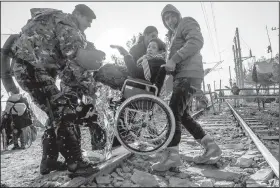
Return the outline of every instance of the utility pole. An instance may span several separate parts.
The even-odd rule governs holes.
[[[231,70],[229,65],[229,73],[230,77],[229,81],[230,87],[232,87],[232,83],[231,74]]]
[[[238,51],[238,57],[239,55],[238,59],[239,65],[240,69],[239,67],[240,79],[240,84],[241,88],[244,88],[244,76],[242,62],[242,57],[240,45],[239,32],[237,27],[236,30],[236,36]]]
[[[240,81],[239,83],[240,78],[238,62],[238,57],[236,49],[237,49],[236,44],[236,39],[234,36],[234,41],[235,45],[232,46],[234,55],[235,68],[236,76],[236,82],[237,86],[240,86]]]
[[[203,79],[203,91],[205,94],[205,85],[204,76]]]
[[[267,26],[266,25],[266,29],[269,42],[268,51],[267,50],[268,53],[271,52],[271,58],[272,60],[272,55],[273,57],[272,52],[272,48],[270,38],[268,32]]]
[[[215,80],[214,82],[214,93],[216,89],[215,84]]]
[[[279,28],[273,27],[270,29],[273,31],[278,29],[279,31]],[[279,34],[278,35],[279,37]]]

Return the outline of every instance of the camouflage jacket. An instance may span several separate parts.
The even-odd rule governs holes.
[[[76,61],[76,53],[79,48],[86,49],[94,48],[94,45],[86,40],[85,34],[79,30],[76,18],[70,14],[63,13],[62,11],[48,8],[34,8],[30,10],[32,18],[28,20],[27,24],[23,27],[19,38],[17,39],[12,47],[12,51],[16,57],[27,61],[32,65],[46,68],[55,68],[61,77],[61,81],[68,84],[78,86],[84,86],[85,90],[88,86],[87,85],[90,81],[86,79],[84,73],[85,69],[78,65]]]

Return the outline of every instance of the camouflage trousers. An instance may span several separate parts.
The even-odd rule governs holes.
[[[48,117],[53,117],[53,121],[47,121],[46,129],[42,137],[43,153],[42,161],[50,159],[53,160],[57,160],[59,151],[69,164],[70,163],[80,160],[82,156],[81,147],[81,135],[79,126],[74,122],[77,120],[76,109],[78,102],[78,97],[70,93],[62,93],[55,84],[55,74],[52,72],[35,68],[27,62],[20,59],[17,59],[14,66],[14,75],[21,88],[30,94],[33,101],[39,108],[47,113]],[[49,99],[49,107],[47,101]]]

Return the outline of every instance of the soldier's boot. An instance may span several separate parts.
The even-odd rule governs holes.
[[[220,159],[222,152],[220,148],[215,142],[213,138],[208,135],[205,135],[201,140],[197,140],[204,148],[204,153],[201,155],[195,156],[194,158],[194,162],[197,164],[203,164],[201,163],[209,164],[213,164],[217,162]]]
[[[92,163],[91,163],[87,160],[83,158],[80,139],[80,135],[79,126],[69,125],[68,127],[59,129],[58,134],[59,132],[59,138],[61,141],[61,137],[63,139],[60,145],[60,151],[66,161],[68,172],[78,173],[82,176],[83,175],[87,175],[91,173],[96,172],[97,170]]]
[[[66,164],[63,163],[59,161],[57,161],[59,153],[58,154],[58,149],[56,141],[56,137],[54,129],[46,129],[42,137],[42,143],[43,153],[41,162],[40,167],[40,173],[43,175],[48,174],[52,171],[57,170],[66,170]]]
[[[152,169],[156,171],[166,171],[173,167],[177,167],[182,165],[182,164],[179,153],[179,146],[175,146],[173,147],[169,147],[161,153],[162,157],[160,161],[152,165]]]
[[[12,150],[20,149],[20,147],[18,143],[18,131],[15,129],[13,130],[13,134],[12,138],[14,146],[13,146]]]

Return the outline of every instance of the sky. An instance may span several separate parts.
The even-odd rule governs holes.
[[[174,5],[181,13],[182,17],[190,16],[197,20],[200,25],[204,40],[204,45],[201,51],[203,57],[203,61],[210,64],[204,64],[204,69],[215,66],[214,62],[223,61],[218,70],[212,72],[205,77],[205,84],[211,84],[212,89],[215,80],[217,90],[219,81],[222,78],[222,87],[229,84],[229,65],[231,68],[231,75],[234,80],[235,75],[232,46],[237,26],[239,30],[242,57],[249,57],[249,48],[257,59],[263,56],[270,59],[270,54],[267,53],[267,47],[269,44],[266,27],[267,26],[273,52],[273,56],[279,52],[279,29],[272,32],[271,27],[279,28],[279,2],[176,2],[83,2],[95,12],[97,19],[92,22],[91,28],[88,28],[85,33],[88,40],[94,43],[97,48],[105,52],[107,61],[111,61],[111,54],[119,55],[116,50],[109,47],[110,44],[116,44],[126,46],[126,42],[150,25],[156,26],[159,32],[159,36],[163,41],[167,30],[162,23],[161,12],[164,6],[169,3]],[[76,4],[80,4],[81,2],[1,2],[1,47],[8,36],[2,34],[19,33],[22,28],[30,17],[30,8],[53,8],[61,10],[66,13],[71,13]],[[246,68],[253,59],[242,62]]]

